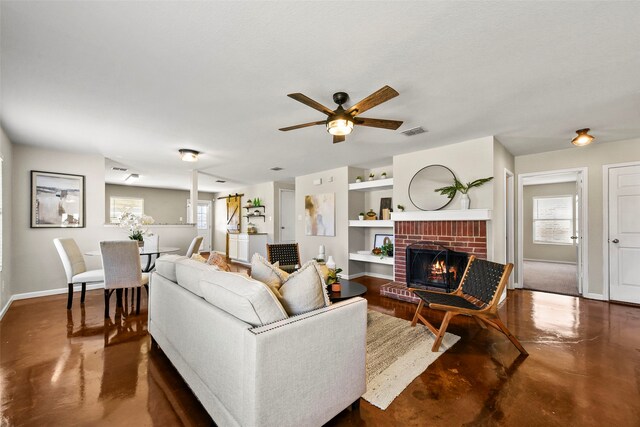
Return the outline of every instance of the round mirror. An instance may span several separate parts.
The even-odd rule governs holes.
[[[429,211],[443,209],[453,200],[435,191],[436,189],[448,186],[454,185],[455,176],[450,169],[442,165],[430,165],[423,168],[416,173],[411,180],[408,191],[410,200],[418,209]]]

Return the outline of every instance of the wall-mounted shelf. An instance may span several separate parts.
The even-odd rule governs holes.
[[[366,227],[371,228],[375,227],[386,228],[393,228],[395,223],[391,220],[349,220],[349,227]]]
[[[385,179],[381,179],[370,181],[365,181],[358,183],[353,183],[349,184],[349,190],[356,191],[371,191],[388,190],[393,189],[393,178],[387,178]]]
[[[256,205],[258,206],[251,205],[253,206],[243,206],[244,208],[250,210],[248,209],[261,208],[264,210],[265,208],[265,206],[261,205]]]
[[[380,264],[389,265],[394,265],[394,257],[381,257],[378,255],[371,254],[349,253],[349,260]]]
[[[266,221],[265,216],[266,215],[259,214],[261,215],[252,214],[250,215],[243,215],[249,220],[251,218],[255,218],[260,217],[264,220],[262,221]]]

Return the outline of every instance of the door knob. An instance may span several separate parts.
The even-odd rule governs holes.
[[[579,238],[576,236],[573,236],[569,237],[573,240],[575,240]]]
[[[613,239],[611,242],[616,244],[619,243],[619,239],[615,238],[617,239]]]

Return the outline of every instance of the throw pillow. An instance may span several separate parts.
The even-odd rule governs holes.
[[[299,270],[289,276],[275,293],[279,299],[289,316],[300,314],[331,305],[326,288],[326,284],[319,266],[315,260],[311,260],[303,265]]]
[[[251,277],[256,280],[258,280],[270,287],[272,290],[277,291],[285,280],[289,277],[289,274],[278,268],[279,263],[271,264],[264,257],[257,253],[255,253],[252,258],[251,263]]]
[[[207,261],[208,260],[199,254],[194,253],[191,257],[191,259],[199,262],[206,263]]]
[[[208,264],[216,266],[218,269],[224,271],[229,272],[230,270],[225,258],[216,252],[212,252],[206,262]]]

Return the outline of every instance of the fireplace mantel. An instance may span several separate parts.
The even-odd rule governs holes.
[[[484,221],[491,221],[492,211],[491,209],[468,209],[466,210],[449,210],[425,211],[392,212],[391,216],[392,221]]]

